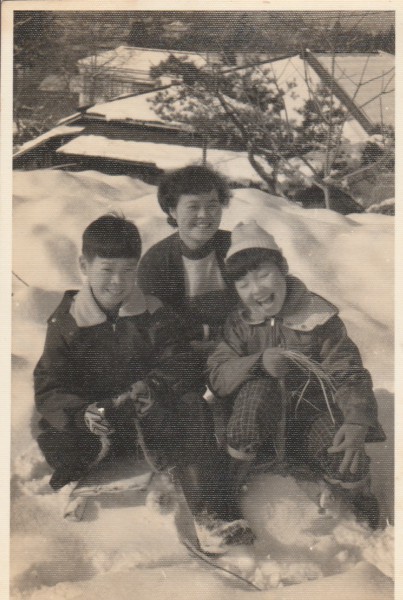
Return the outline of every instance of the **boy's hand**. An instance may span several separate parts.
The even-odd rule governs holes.
[[[91,403],[87,408],[84,415],[84,420],[86,425],[90,432],[98,436],[107,435],[111,434],[114,431],[107,420],[104,415],[104,409],[99,407],[97,403]]]
[[[291,365],[291,361],[286,357],[281,349],[277,348],[267,348],[263,353],[262,358],[262,362],[263,366],[269,375],[275,378],[281,378],[285,376],[290,369]]]
[[[336,433],[333,440],[333,445],[328,450],[329,453],[336,453],[344,451],[344,456],[339,468],[340,473],[345,473],[348,468],[351,473],[356,473],[359,467],[362,456],[364,452],[365,442],[368,428],[366,425],[352,424],[343,424]]]
[[[138,381],[131,386],[129,393],[129,397],[134,403],[135,410],[138,417],[142,417],[146,415],[149,411],[154,403],[154,399],[153,398],[149,387],[146,383],[142,381]]]

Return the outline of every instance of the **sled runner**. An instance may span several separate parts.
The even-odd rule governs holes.
[[[76,484],[70,493],[67,505],[64,511],[64,518],[71,520],[81,520],[84,512],[87,499],[92,497],[96,497],[102,495],[117,494],[126,492],[145,491],[150,483],[153,476],[153,473],[145,460],[141,460],[133,456],[110,460],[102,461],[89,470]]]
[[[212,553],[203,551],[200,545],[193,517],[183,493],[178,485],[176,490],[177,500],[177,509],[175,515],[175,523],[179,540],[187,549],[191,555],[213,568],[235,578],[244,584],[247,589],[253,588],[257,590],[261,590],[265,589],[253,581],[242,575],[237,570],[236,565],[231,565],[225,557],[226,555]],[[237,553],[239,557],[240,552],[244,552],[246,557],[250,557],[254,558],[254,551],[253,546],[237,546]],[[228,550],[229,555],[232,550]]]
[[[266,588],[261,587],[251,580],[238,573],[235,566],[232,568],[227,564],[223,565],[223,558],[218,555],[213,555],[203,552],[198,543],[194,544],[188,539],[184,538],[181,538],[181,542],[188,550],[190,554],[199,559],[213,568],[223,572],[234,577],[239,581],[243,582],[249,589],[250,587],[261,591]],[[249,547],[245,547],[245,556],[249,556],[253,552]]]

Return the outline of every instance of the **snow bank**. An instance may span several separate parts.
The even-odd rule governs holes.
[[[81,281],[77,265],[81,234],[88,223],[109,210],[121,211],[138,224],[145,249],[172,232],[158,206],[155,188],[127,177],[103,175],[95,172],[71,173],[48,170],[14,173],[13,252],[14,287],[13,304],[12,466],[12,595],[19,600],[132,598],[134,593],[139,600],[155,596],[162,598],[205,598],[207,588],[212,596],[244,598],[251,593],[190,558],[177,539],[172,514],[162,515],[145,506],[144,496],[104,497],[93,502],[81,523],[64,522],[61,516],[67,491],[52,495],[48,485],[49,471],[33,441],[38,416],[33,412],[32,371],[43,347],[46,319],[57,304],[64,289],[77,287]],[[231,230],[239,221],[254,218],[275,236],[288,260],[291,272],[303,279],[309,287],[336,303],[374,378],[382,422],[389,435],[387,443],[372,446],[374,487],[381,497],[383,516],[393,519],[393,292],[393,217],[373,214],[346,217],[324,210],[307,210],[254,189],[236,189],[230,207],[224,211],[222,226]],[[306,594],[312,599],[340,597],[367,600],[392,597],[391,570],[391,530],[377,536],[358,529],[349,541],[340,527],[349,516],[342,512],[332,522],[331,529],[318,519],[308,492],[297,501],[305,522],[295,517],[295,482],[282,480],[283,487],[264,478],[256,480],[245,500],[245,511],[263,537],[262,557],[280,547],[294,550],[292,560],[271,557],[256,563],[242,563],[245,557],[233,555],[227,559],[241,561],[245,570],[254,568],[256,575],[273,591],[256,595],[268,598],[292,598]],[[274,589],[286,578],[302,582],[295,588]],[[335,572],[337,562],[339,574],[313,582],[308,579]]]

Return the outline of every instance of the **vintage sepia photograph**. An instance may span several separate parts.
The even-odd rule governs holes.
[[[392,600],[397,597],[395,566],[395,295],[395,61],[396,5],[384,2],[367,11],[364,3],[313,3],[227,2],[120,3],[51,1],[2,2],[2,202],[0,210],[4,252],[4,282],[11,306],[3,340],[10,382],[4,403],[9,406],[10,424],[4,428],[9,527],[8,579],[5,590],[11,600],[180,600],[229,599]]]

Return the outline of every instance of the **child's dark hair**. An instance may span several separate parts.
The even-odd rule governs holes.
[[[223,176],[210,167],[198,165],[188,165],[188,166],[166,173],[162,178],[159,184],[158,193],[158,200],[162,209],[168,216],[168,222],[172,227],[177,227],[176,221],[170,214],[170,210],[176,208],[181,195],[205,193],[213,190],[217,190],[218,199],[222,206],[228,205],[231,194],[230,189],[226,180]]]
[[[236,253],[229,257],[226,262],[226,274],[233,283],[245,276],[250,271],[257,269],[263,262],[270,262],[276,264],[283,276],[286,276],[288,272],[288,265],[286,260],[282,254],[278,251],[265,248],[247,248]]]
[[[107,214],[100,217],[88,225],[83,234],[82,241],[82,253],[88,260],[92,260],[97,256],[104,258],[132,258],[139,259],[141,255],[141,250],[142,246],[139,232],[135,224],[121,216],[111,214]]]

